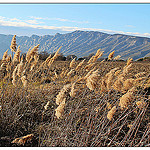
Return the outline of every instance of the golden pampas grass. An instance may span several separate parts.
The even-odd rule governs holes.
[[[59,56],[59,52],[62,46],[56,51],[56,52],[52,58],[50,60],[47,65],[50,67],[57,58]]]
[[[29,64],[30,62],[34,57],[34,55],[38,55],[38,49],[40,45],[39,43],[37,46],[36,46],[32,49],[31,50],[29,49],[26,55],[26,60]]]
[[[21,78],[21,80],[23,84],[24,87],[27,87],[28,81],[26,75],[23,75]]]
[[[95,68],[91,70],[86,74],[86,76],[84,78],[85,81],[92,73],[95,69]]]
[[[116,112],[117,109],[115,105],[108,113],[107,116],[107,120],[108,118],[110,122],[111,121],[113,117]]]
[[[116,55],[118,56],[114,57],[114,60],[117,60],[122,57],[120,55]]]
[[[48,58],[42,63],[44,64],[48,64],[50,61],[52,57],[51,53]]]
[[[28,135],[14,139],[11,143],[16,143],[17,144],[24,145],[27,141],[32,139],[34,135],[35,134],[30,134]]]
[[[116,90],[121,92],[123,85],[123,77],[119,77],[121,78],[117,78],[117,79],[113,84],[113,88]]]
[[[70,68],[74,68],[73,67],[75,64],[76,57],[73,59],[72,60],[70,63]]]
[[[95,56],[92,56],[87,63],[89,64],[93,61],[94,57]]]
[[[3,55],[2,60],[2,62],[5,61],[8,55],[8,50],[6,50]]]
[[[66,84],[68,85],[64,85],[64,86],[60,91],[58,95],[56,97],[56,104],[58,105],[62,102],[66,95],[66,93],[69,89],[71,86],[71,84]]]
[[[125,76],[130,72],[132,66],[132,62],[131,64],[127,65],[123,68],[122,74]]]
[[[107,90],[107,83],[105,82],[105,78],[102,78],[101,83],[101,88],[100,93],[108,91]]]
[[[17,47],[16,40],[16,35],[14,35],[11,42],[10,48],[12,52],[16,52],[16,45]]]
[[[23,70],[23,65],[24,65],[23,61],[23,57],[22,56],[20,63],[17,65],[18,67],[17,75],[20,77],[21,77],[21,74]]]
[[[127,90],[126,91],[132,88],[134,85],[135,80],[131,78],[126,80],[125,80],[123,84],[123,90]]]
[[[67,77],[73,77],[75,74],[75,70],[73,69],[71,69],[70,72],[67,73]]]
[[[15,87],[16,85],[17,72],[18,66],[16,66],[12,74],[12,79],[13,77],[12,83]]]
[[[118,70],[118,68],[113,68],[115,69],[111,69],[105,76],[105,80],[106,78],[105,82],[107,83],[107,90],[109,90],[111,88],[112,84],[114,81],[113,81],[115,77],[114,73],[115,73],[116,70]]]
[[[87,86],[90,90],[94,90],[98,85],[98,81],[100,77],[99,74],[99,70],[98,69],[92,73],[86,80],[86,84]]]
[[[114,51],[110,53],[108,57],[108,60],[112,60],[112,59],[114,55],[114,52],[116,51]]]
[[[96,60],[100,58],[103,54],[104,51],[99,51],[102,49],[99,49],[93,58],[92,62],[94,62],[92,63],[96,62]]]
[[[44,107],[45,110],[47,110],[50,103],[50,101],[48,101],[46,105]]]
[[[6,60],[7,62],[11,62],[12,59],[11,54],[7,56]]]
[[[60,117],[62,119],[64,114],[65,100],[67,99],[64,98],[60,104],[57,108],[56,110],[55,108],[56,113],[55,114],[59,120]]]
[[[114,74],[116,76],[118,76],[121,72],[121,70],[117,70]]]
[[[133,100],[134,97],[133,94],[136,89],[137,88],[133,87],[129,90],[127,90],[129,91],[120,98],[119,106],[122,108],[128,108],[129,103]]]
[[[91,63],[87,65],[86,65],[84,69],[87,71],[89,71],[95,64],[96,63]]]
[[[132,62],[133,60],[134,59],[129,57],[127,61],[126,67],[127,66],[129,66]]]
[[[6,71],[4,70],[7,69],[8,64],[6,60],[4,61],[3,61],[0,67],[1,72],[2,71]]]
[[[138,101],[137,100],[136,104],[139,109],[141,109],[145,107],[146,106],[146,102],[145,102],[142,100]]]
[[[21,53],[20,49],[20,45],[14,55],[14,57],[12,61],[14,64],[16,62],[17,64],[20,60],[20,51]]]
[[[81,69],[82,66],[85,60],[85,59],[81,61],[75,69],[76,71],[80,69]]]
[[[75,86],[76,82],[72,84],[70,94],[71,97],[75,97],[78,90],[74,88],[76,87]]]
[[[31,64],[30,71],[32,71],[35,67],[37,64],[39,59],[39,55],[37,54],[34,55],[34,60]]]

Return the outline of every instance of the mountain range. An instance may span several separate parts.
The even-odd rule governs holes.
[[[121,55],[121,59],[128,59],[126,58],[131,57],[135,60],[136,60],[143,57],[150,57],[150,38],[134,36],[125,35],[121,34],[109,34],[100,32],[90,31],[80,31],[78,30],[70,33],[62,34],[58,33],[54,35],[42,35],[44,36],[32,35],[31,37],[25,36],[16,36],[17,45],[19,46],[20,44],[20,48],[22,52],[23,53],[27,52],[30,47],[32,48],[40,43],[39,52],[46,51],[49,53],[55,52],[61,45],[62,47],[60,52],[64,54],[63,55],[67,56],[68,55],[75,55],[79,58],[82,57],[87,56],[92,53],[96,53],[97,49],[101,49],[104,53],[103,57],[108,57],[109,53],[115,50],[115,55],[113,56]],[[0,34],[0,58],[2,58],[4,52],[8,49],[9,49],[13,35],[8,35]]]

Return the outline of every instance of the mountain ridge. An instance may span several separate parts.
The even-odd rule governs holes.
[[[147,37],[133,36],[121,34],[111,34],[95,31],[84,31],[76,30],[76,31],[68,33],[63,34],[57,33],[54,35],[45,35],[41,36],[37,35],[33,35],[29,37],[27,36],[16,36],[17,44],[20,48],[22,52],[23,53],[27,52],[30,47],[32,48],[33,47],[39,44],[40,44],[39,51],[39,52],[44,51],[46,51],[50,53],[55,52],[61,45],[62,47],[60,52],[64,54],[66,56],[71,54],[75,55],[79,58],[80,57],[88,56],[89,54],[94,53],[99,49],[100,49],[105,52],[104,53],[103,57],[108,57],[109,53],[115,50],[115,56],[120,54],[122,59],[128,59],[126,58],[131,57],[135,60],[143,57],[150,56],[150,38]],[[1,58],[4,52],[8,49],[9,49],[10,45],[13,35],[8,35],[0,34],[0,46],[1,44],[0,53],[0,58]]]

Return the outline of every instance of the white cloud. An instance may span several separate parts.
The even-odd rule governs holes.
[[[31,24],[39,24],[44,22],[40,22],[36,20],[26,20],[28,21],[24,21]]]
[[[131,28],[135,28],[135,26],[131,25],[124,25],[127,27]]]
[[[29,18],[38,20],[42,20],[43,19],[44,20],[46,18],[32,16],[29,16]]]
[[[23,27],[27,27],[39,29],[49,29],[54,30],[69,31],[71,32],[76,30],[91,31],[97,31],[113,34],[124,34],[136,36],[150,37],[150,33],[144,33],[142,34],[137,32],[135,33],[131,32],[117,31],[105,29],[101,29],[89,28],[71,27],[65,26],[58,27],[54,26],[42,25],[39,24],[40,22],[36,20],[26,20],[22,21],[18,19],[14,18],[10,19],[0,16],[0,25],[2,26],[6,26]],[[63,21],[65,21],[64,19]]]
[[[16,18],[12,18],[12,19],[9,20],[11,21],[21,21],[21,20]]]
[[[82,24],[83,23],[90,23],[87,21],[80,21],[72,20],[61,18],[49,18],[47,17],[45,18],[33,16],[30,16],[30,18],[38,20],[55,20],[63,22],[73,22]]]

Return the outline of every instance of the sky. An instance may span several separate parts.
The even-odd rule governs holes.
[[[150,38],[150,4],[90,4],[4,4],[0,3],[0,34],[10,34],[20,36],[30,36],[34,34],[39,35],[46,35],[48,34],[53,35],[57,33],[67,33],[72,32],[76,30],[91,31],[96,31],[113,34],[124,34],[137,36],[148,37]]]

